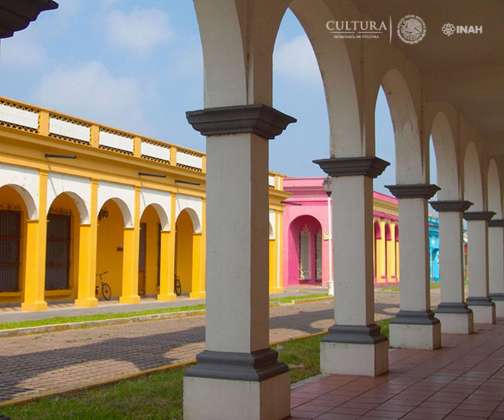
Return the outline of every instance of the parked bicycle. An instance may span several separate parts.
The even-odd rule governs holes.
[[[110,285],[107,282],[103,281],[103,276],[109,272],[107,271],[103,271],[105,272],[98,273],[97,276],[98,280],[96,286],[95,293],[97,297],[98,297],[100,293],[102,298],[107,301],[111,301],[112,293]]]
[[[175,293],[178,297],[179,296],[182,294],[182,288],[180,279],[177,277],[175,277]]]

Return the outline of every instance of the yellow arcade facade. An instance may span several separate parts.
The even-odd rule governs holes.
[[[112,298],[122,303],[138,303],[143,295],[165,301],[174,299],[179,295],[195,298],[205,297],[205,189],[206,157],[203,153],[5,98],[0,99],[0,305],[21,305],[22,310],[37,311],[46,309],[49,301],[73,301],[79,307],[93,307],[102,297],[102,282],[108,285]],[[269,175],[270,220],[270,292],[282,291],[282,202],[289,195],[283,191],[281,174]]]

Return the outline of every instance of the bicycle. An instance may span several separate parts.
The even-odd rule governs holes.
[[[101,273],[97,273],[98,283],[96,286],[95,293],[98,297],[101,290],[101,296],[102,296],[104,300],[109,301],[111,300],[112,294],[111,288],[109,284],[107,282],[103,281],[103,275],[107,274],[108,272],[109,271],[105,271]]]
[[[177,277],[175,277],[175,293],[178,297],[179,296],[182,294],[182,288],[180,279]]]

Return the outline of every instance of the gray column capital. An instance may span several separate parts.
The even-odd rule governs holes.
[[[437,185],[433,184],[399,184],[395,185],[389,185],[385,186],[391,193],[395,197],[399,199],[424,199],[428,200],[437,193],[440,189]]]
[[[390,163],[382,159],[375,157],[351,157],[349,158],[333,158],[314,160],[313,163],[319,165],[321,169],[331,177],[363,176],[374,178],[378,177]]]
[[[489,227],[504,227],[504,219],[493,219],[489,221],[488,226]]]
[[[288,125],[297,121],[296,119],[269,106],[260,104],[258,105],[246,105],[208,108],[200,110],[186,112],[186,116],[188,121],[194,129],[204,136],[215,136],[248,133],[254,134],[265,139],[272,139],[282,133]]]
[[[465,212],[464,215],[464,220],[469,221],[485,221],[489,222],[495,214],[495,212],[487,211],[473,211],[469,212]]]
[[[439,212],[466,212],[473,203],[469,201],[459,200],[445,200],[443,201],[430,201],[429,203],[433,209]]]

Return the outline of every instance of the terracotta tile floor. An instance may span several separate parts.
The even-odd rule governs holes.
[[[436,351],[404,350],[392,350],[389,355],[390,363],[390,370],[389,374],[374,378],[338,375],[320,376],[293,387],[292,394],[292,419],[308,419],[333,420],[362,418],[369,419],[396,419],[419,420],[442,419],[504,419],[504,320],[493,326],[478,325],[476,334],[470,336],[454,335],[443,335],[443,349]]]

